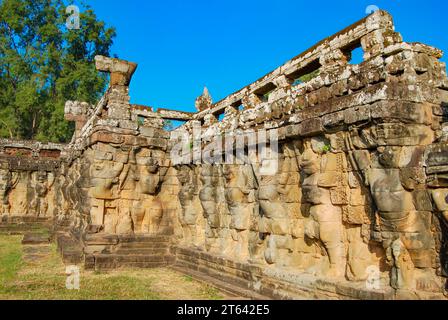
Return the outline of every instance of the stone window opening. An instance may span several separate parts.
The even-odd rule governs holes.
[[[240,112],[244,110],[244,105],[242,104],[242,100],[238,100],[238,101],[232,104],[231,107],[237,111]]]
[[[220,110],[219,112],[213,113],[213,115],[216,119],[218,122],[222,122],[224,118],[225,114],[224,110]]]
[[[270,82],[254,92],[255,95],[259,98],[261,102],[268,102],[270,94],[278,88],[274,85],[274,84]]]
[[[342,50],[347,59],[348,64],[352,65],[356,65],[360,64],[365,61],[364,60],[364,52],[360,42],[357,42],[352,45]]]
[[[184,125],[186,122],[187,121],[168,119],[164,119],[163,122],[163,130],[168,131],[173,131]]]
[[[320,68],[322,67],[318,59],[310,63],[306,66],[286,76],[292,80],[292,85],[293,87],[302,84],[306,83],[311,80],[318,76],[320,73]]]

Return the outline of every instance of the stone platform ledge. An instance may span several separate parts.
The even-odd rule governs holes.
[[[54,236],[57,246],[58,251],[61,256],[63,261],[65,265],[71,264],[78,265],[84,263],[84,255],[82,246],[80,242],[69,232],[63,232],[59,231]]]
[[[171,236],[161,235],[141,235],[137,234],[133,235],[119,235],[103,234],[99,233],[97,234],[86,234],[83,239],[84,244],[89,245],[116,245],[121,243],[140,242],[149,242],[147,241],[156,242],[171,242]]]
[[[263,273],[262,284],[267,288],[271,288],[273,295],[288,299],[296,299],[295,293],[308,292],[312,297],[317,299],[360,300],[444,300],[448,299],[441,293],[436,293],[420,291],[413,292],[405,290],[396,290],[387,286],[382,286],[381,290],[367,289],[364,281],[357,282],[344,280],[337,280],[320,277],[296,271],[292,271],[280,269],[266,269]]]
[[[5,217],[1,217],[0,224],[0,234],[15,235],[24,235],[30,232],[35,232],[43,229],[47,229],[50,231],[52,224],[53,220],[49,218],[26,217],[12,216]]]
[[[51,240],[51,238],[49,235],[45,235],[37,233],[30,232],[25,234],[21,243],[23,244],[21,245],[41,245],[45,244],[46,245],[50,244]]]
[[[189,276],[195,280],[211,286],[215,287],[219,290],[232,297],[237,297],[239,301],[243,299],[256,300],[271,300],[270,297],[259,294],[252,290],[242,288],[238,286],[235,286],[225,281],[221,281],[219,278],[210,276],[202,272],[195,271],[181,264],[175,264],[169,267],[171,269],[178,272]]]
[[[53,218],[49,217],[42,217],[26,216],[12,215],[8,215],[10,216],[5,216],[1,217],[0,224],[0,225],[15,224],[39,224],[49,226],[51,226],[53,222]]]
[[[173,268],[184,273],[209,280],[218,287],[222,286],[224,290],[229,290],[242,296],[248,297],[248,292],[254,296],[285,300],[312,300],[316,299],[323,300],[374,300],[415,299],[442,300],[447,299],[442,294],[423,292],[413,294],[409,292],[396,292],[392,287],[385,287],[379,290],[371,290],[367,289],[364,281],[358,282],[351,282],[344,280],[336,280],[319,277],[297,270],[277,268],[233,261],[225,257],[211,254],[196,249],[179,246],[174,246],[173,251],[176,256],[176,263]]]
[[[310,295],[310,298],[321,299],[339,299],[343,300],[347,299],[366,300],[390,300],[394,299],[395,291],[389,287],[385,287],[379,290],[367,289],[365,281],[356,282],[352,281],[340,280],[331,279],[317,276],[297,270],[267,267],[263,272],[263,281],[265,286],[273,291],[273,294],[286,298],[294,298],[295,294],[305,292]]]

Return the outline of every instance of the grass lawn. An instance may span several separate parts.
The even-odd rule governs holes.
[[[102,272],[84,271],[81,267],[80,290],[66,290],[66,280],[65,267],[57,252],[54,244],[44,247],[38,259],[27,259],[27,249],[21,245],[22,236],[0,235],[0,299],[5,300],[13,299],[26,300],[118,300],[126,299],[139,300],[184,300],[195,299],[208,300],[226,298],[218,290],[203,283],[194,280],[190,277],[165,268],[140,270],[136,269],[126,269],[118,271]]]

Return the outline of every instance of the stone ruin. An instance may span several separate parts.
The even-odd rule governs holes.
[[[137,64],[104,57],[96,57],[97,70],[110,73],[110,87],[96,106],[80,102],[66,102],[65,119],[76,122],[76,131],[70,144],[64,145],[0,140],[1,213],[3,224],[19,221],[47,220],[51,222],[61,254],[67,263],[81,263],[88,269],[167,266],[209,281],[217,286],[251,298],[386,299],[445,299],[447,295],[448,260],[448,81],[441,51],[421,43],[406,43],[395,30],[391,15],[378,11],[321,42],[250,85],[213,104],[207,89],[196,101],[197,114],[130,105],[129,85]],[[260,170],[263,160],[231,164],[194,162],[174,163],[171,154],[177,143],[163,127],[166,119],[186,121],[176,132],[184,131],[190,135],[194,126],[201,128],[201,148],[213,145],[220,136],[249,130],[275,132],[278,139],[278,166],[276,175],[266,175]],[[362,63],[350,64],[352,50],[362,48],[364,54]]]

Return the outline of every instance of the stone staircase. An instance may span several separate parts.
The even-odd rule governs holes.
[[[22,235],[29,232],[38,232],[45,229],[46,230],[50,229],[51,223],[51,219],[46,218],[24,217],[4,217],[0,222],[0,234],[9,235]]]
[[[256,278],[260,278],[261,269],[255,266],[251,266],[247,264],[235,262],[230,259],[207,253],[203,251],[192,248],[173,246],[172,250],[176,257],[175,263],[171,268],[179,272],[190,276],[196,280],[204,282],[217,288],[221,291],[229,295],[239,299],[260,300],[269,300],[273,298],[278,298],[264,292],[260,293],[252,289],[251,282]]]
[[[69,264],[77,265],[82,263],[84,259],[84,255],[82,246],[80,242],[69,232],[63,231],[56,231],[54,238],[56,242],[58,250],[62,258],[64,263],[68,265]]]
[[[170,237],[166,236],[137,236],[133,237],[117,237],[117,242],[107,247],[99,253],[86,254],[85,259],[85,266],[86,270],[109,270],[123,268],[151,268],[164,267],[174,263],[175,258],[170,251]]]

